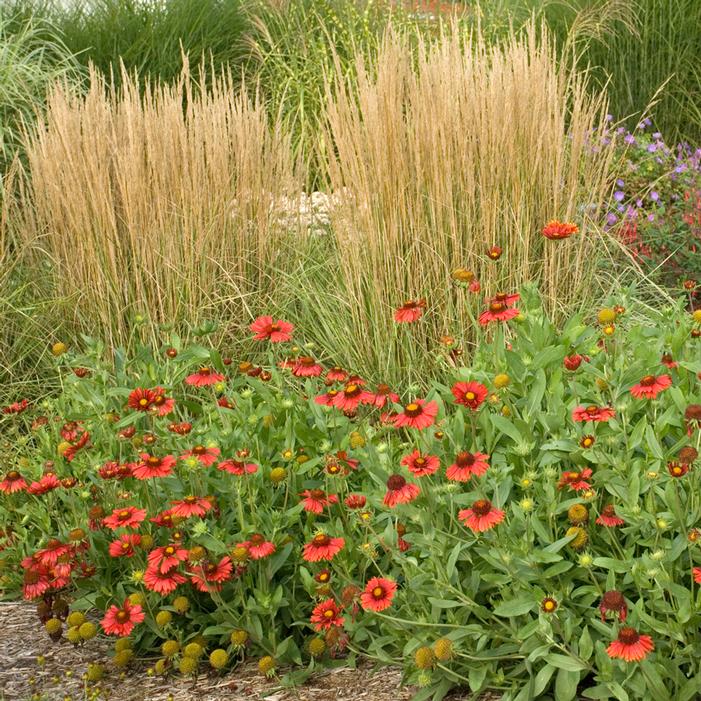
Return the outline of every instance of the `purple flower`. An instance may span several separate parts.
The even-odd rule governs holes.
[[[655,191],[651,191],[649,196],[650,198],[653,202],[657,202],[659,199],[659,193]]]
[[[624,192],[619,190],[614,193],[614,199],[618,202],[622,202],[625,196]]]
[[[625,136],[624,141],[627,145],[631,145],[636,144],[636,140],[634,136],[629,133]]]
[[[616,180],[616,185],[619,187],[623,187],[624,185],[624,181],[620,178]]]
[[[619,212],[621,212],[625,211],[625,206],[622,204],[618,204],[616,208]]]
[[[613,226],[618,220],[618,218],[615,213],[611,212],[609,212],[606,219],[607,223],[609,226]]]
[[[654,214],[650,214],[647,216],[647,220],[650,222],[652,222],[655,220],[655,216]]]
[[[655,153],[657,150],[657,145],[654,143],[650,143],[647,147],[647,151],[651,153]]]
[[[659,139],[661,138],[661,134],[660,132],[656,132],[651,136],[655,139]]]

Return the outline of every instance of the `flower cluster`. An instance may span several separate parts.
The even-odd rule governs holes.
[[[625,682],[642,698],[656,692],[657,676],[673,687],[699,674],[699,630],[693,613],[701,572],[698,505],[701,433],[701,366],[699,354],[701,319],[679,305],[654,327],[637,326],[619,304],[572,320],[560,331],[545,318],[533,289],[514,294],[494,293],[476,324],[485,335],[468,368],[451,365],[443,382],[407,393],[304,354],[294,345],[293,324],[264,315],[250,325],[255,341],[276,357],[268,367],[233,362],[205,346],[180,347],[176,337],[156,352],[141,348],[133,360],[105,372],[98,348],[60,356],[65,391],[53,400],[2,415],[18,447],[4,456],[0,484],[0,591],[35,601],[50,636],[86,646],[97,631],[130,642],[114,656],[128,662],[133,651],[159,654],[158,673],[196,674],[203,658],[217,671],[257,653],[265,675],[308,655],[318,662],[357,650],[377,659],[406,657],[409,679],[439,690],[464,677],[479,691],[502,685],[509,674],[521,688],[536,674],[540,687],[588,684],[600,698]],[[429,306],[414,302],[397,311],[394,319],[411,334]],[[553,241],[575,235],[570,226],[551,221],[546,227]]]

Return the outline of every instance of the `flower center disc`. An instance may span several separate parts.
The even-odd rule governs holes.
[[[477,500],[473,505],[472,510],[476,515],[483,516],[487,515],[491,510],[491,502],[488,500]]]
[[[636,630],[627,627],[622,629],[619,633],[618,640],[626,645],[632,645],[639,641],[639,635]]]

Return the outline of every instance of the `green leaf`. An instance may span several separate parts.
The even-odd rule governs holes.
[[[509,617],[523,615],[531,611],[534,605],[534,600],[530,597],[527,598],[523,597],[504,602],[503,602],[495,607],[493,613],[498,616]]]
[[[560,667],[557,676],[555,686],[555,701],[572,701],[576,695],[580,677],[579,671],[569,671]]]
[[[462,549],[463,545],[462,543],[457,543],[453,548],[447,562],[446,568],[446,572],[449,579],[451,578],[454,573],[456,569],[456,563]]]
[[[652,455],[659,460],[664,460],[665,455],[655,434],[655,428],[651,426],[647,426],[646,429],[645,434],[647,445]]]
[[[497,414],[491,414],[490,419],[495,428],[500,432],[507,435],[516,442],[519,443],[523,442],[523,438],[513,423],[504,417]]]
[[[491,665],[481,664],[482,665],[470,667],[468,675],[470,689],[474,692],[478,692],[483,688],[487,672],[491,670]]]
[[[587,625],[585,626],[580,637],[579,642],[578,655],[585,660],[589,660],[593,652],[593,642]]]
[[[560,575],[569,570],[574,566],[572,562],[568,561],[562,561],[551,566],[544,570],[542,574],[542,578],[546,579]]]
[[[568,655],[564,655],[555,653],[551,653],[545,657],[545,661],[560,669],[567,671],[576,672],[588,669],[588,667],[575,658]]]
[[[432,597],[428,597],[428,600],[431,604],[433,606],[440,609],[456,608],[466,605],[463,603],[450,600],[439,599]]]
[[[533,692],[536,698],[543,693],[547,687],[556,669],[555,667],[547,663],[545,666],[541,668],[535,678]]]
[[[640,662],[645,677],[647,688],[651,691],[654,696],[656,701],[670,701],[671,697],[663,681],[654,664],[647,660]]]

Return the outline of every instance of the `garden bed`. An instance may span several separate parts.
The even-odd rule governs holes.
[[[124,674],[105,663],[106,676],[99,686],[104,690],[102,697],[120,701],[145,698],[151,701],[196,699],[202,701],[253,699],[280,701],[313,699],[317,701],[368,699],[374,701],[403,701],[411,698],[416,688],[400,686],[402,672],[398,669],[384,668],[378,674],[370,664],[363,664],[357,669],[343,667],[320,672],[298,689],[281,689],[276,679],[268,680],[259,673],[255,663],[247,663],[223,676],[203,675],[194,681],[182,678],[165,678],[147,675],[148,664],[136,665]],[[63,639],[55,644],[45,634],[37,618],[33,604],[0,602],[0,629],[4,632],[0,639],[0,700],[7,701],[30,699],[33,693],[43,693],[42,700],[82,698],[84,691],[83,675],[89,663],[106,661],[108,645],[93,645],[90,649],[75,647]],[[450,697],[455,701],[472,696],[458,693]],[[39,657],[45,658],[42,666],[36,664]],[[33,686],[29,681],[32,677],[37,681]],[[488,701],[489,695],[481,700]]]

